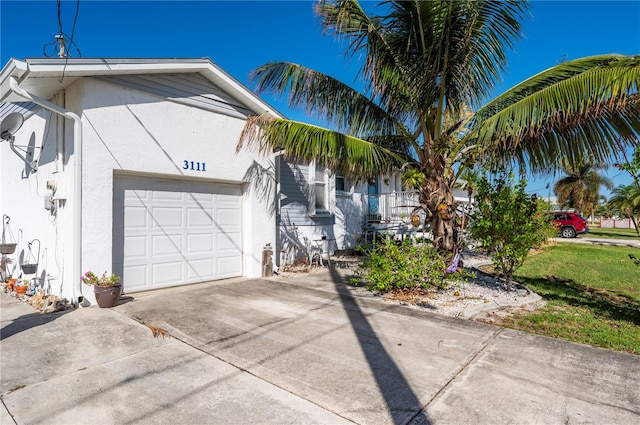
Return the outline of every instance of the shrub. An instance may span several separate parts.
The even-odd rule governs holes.
[[[446,286],[446,278],[453,275],[447,275],[445,258],[430,244],[415,245],[407,238],[402,244],[389,239],[383,241],[375,246],[368,258],[364,260],[352,281],[353,284],[366,283],[369,289],[385,292],[395,289],[410,289],[417,286],[427,288],[432,286],[441,287]]]
[[[476,210],[473,215],[473,222],[470,228],[472,236],[482,244],[492,256],[495,270],[507,280],[507,289],[511,289],[513,274],[523,263],[531,249],[540,246],[556,232],[544,211],[545,207],[544,202],[526,194],[525,190],[527,182],[523,179],[514,184],[513,175],[498,175],[492,182],[485,177],[479,179]]]

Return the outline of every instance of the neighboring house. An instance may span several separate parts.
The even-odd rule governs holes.
[[[276,232],[274,211],[275,185],[251,185],[254,175],[272,175],[275,157],[265,158],[247,151],[236,152],[237,141],[248,115],[279,113],[208,59],[11,59],[0,73],[0,121],[15,111],[24,117],[24,124],[14,133],[14,152],[6,141],[0,144],[0,213],[11,218],[5,237],[17,239],[18,249],[9,259],[15,261],[6,268],[16,276],[21,273],[19,264],[32,257],[39,264],[36,273],[21,276],[33,280],[43,289],[77,303],[81,295],[93,302],[93,291],[80,283],[80,275],[87,271],[115,273],[122,276],[124,292],[130,292],[239,276],[261,276],[263,246],[276,243]]]

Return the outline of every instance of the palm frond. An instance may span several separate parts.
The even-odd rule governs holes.
[[[276,149],[283,149],[288,159],[292,159],[308,161],[315,160],[334,171],[338,171],[345,175],[360,178],[367,178],[372,175],[388,172],[404,163],[405,158],[374,143],[341,133],[313,125],[285,119],[274,118],[266,116],[249,117],[240,137],[237,147],[237,151],[244,148],[255,149],[265,155]]]
[[[288,94],[288,102],[290,107],[303,108],[307,115],[326,121],[338,130],[359,137],[369,134],[379,134],[400,133],[405,131],[400,121],[389,114],[374,102],[356,90],[341,82],[331,77],[298,64],[286,62],[276,62],[263,65],[252,72],[250,77],[259,93],[269,93],[279,95]]]
[[[595,163],[610,163],[612,156],[621,147],[637,141],[640,130],[640,105],[638,94],[640,83],[640,57],[622,57],[618,55],[608,55],[578,60],[559,65],[535,76],[510,90],[478,111],[469,137],[475,138],[489,154],[503,160],[507,159],[504,153],[509,152],[509,158],[514,154],[520,162],[528,164],[534,172],[557,168],[556,158],[561,157],[575,159],[586,158]]]

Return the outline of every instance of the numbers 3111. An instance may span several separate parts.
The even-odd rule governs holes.
[[[205,172],[206,170],[206,163],[202,162],[203,163],[185,160],[184,159],[182,169],[187,170],[197,171],[201,171]]]

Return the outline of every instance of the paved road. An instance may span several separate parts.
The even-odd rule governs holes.
[[[412,307],[392,305],[343,284],[345,278],[335,271],[325,275],[292,279],[234,279],[168,290],[135,294],[113,309],[88,308],[43,317],[2,293],[1,369],[2,423],[89,424],[177,423],[236,424],[340,424],[526,424],[557,423],[640,424],[640,357],[438,315]],[[155,339],[141,322],[170,330],[171,338]]]
[[[579,243],[587,244],[602,245],[624,246],[635,247],[640,247],[640,240],[630,239],[613,239],[593,237],[587,234],[585,235],[580,235],[575,238],[552,238],[556,242]]]

